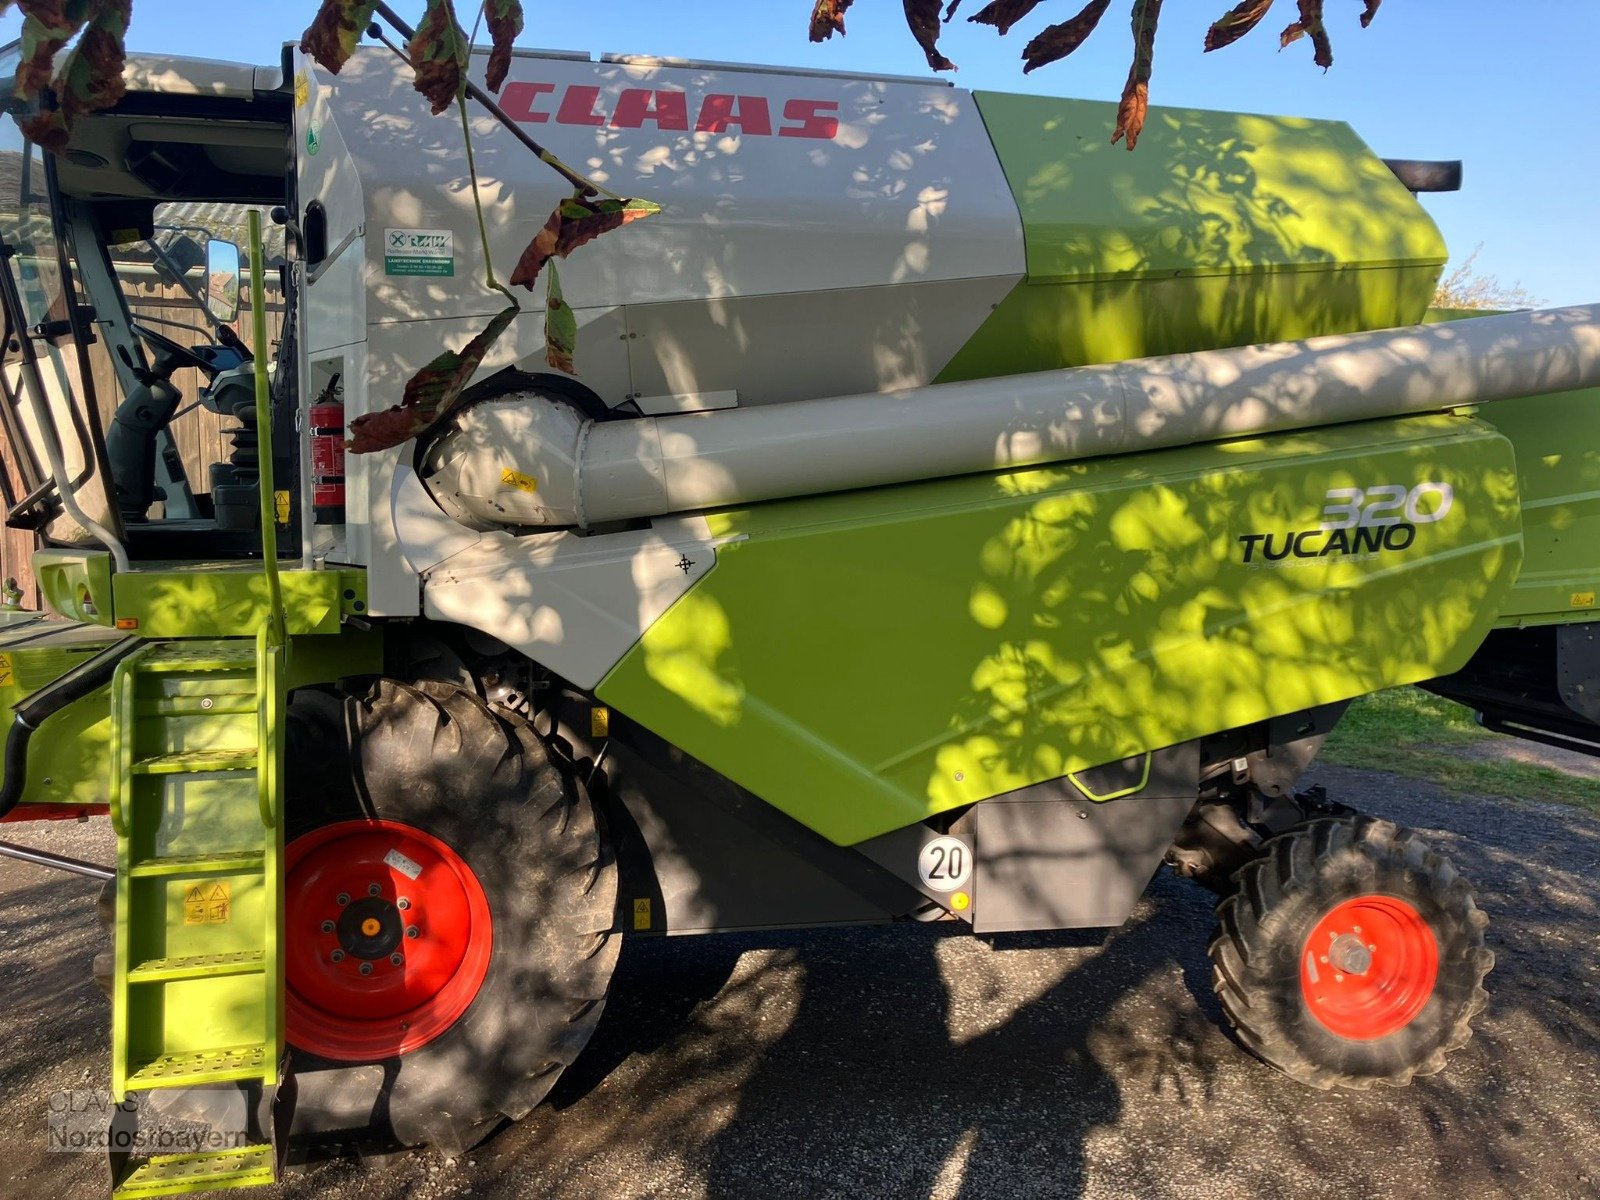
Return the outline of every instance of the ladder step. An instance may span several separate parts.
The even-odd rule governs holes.
[[[164,983],[195,979],[258,973],[264,970],[264,955],[259,950],[218,954],[152,959],[140,963],[130,970],[128,977],[130,983]]]
[[[260,1078],[267,1069],[268,1059],[265,1048],[259,1044],[221,1049],[168,1054],[137,1066],[127,1077],[126,1087],[130,1092],[156,1088],[172,1088]]]
[[[194,1192],[264,1186],[276,1181],[273,1147],[263,1144],[219,1151],[155,1156],[138,1163],[123,1181],[115,1186],[112,1193],[117,1200],[137,1200],[141,1198]]]
[[[147,858],[133,863],[128,872],[131,877],[191,876],[217,874],[239,874],[264,870],[264,856],[261,850],[240,850],[208,855],[193,855]]]
[[[131,766],[134,775],[172,775],[255,770],[258,764],[258,751],[254,747],[190,750],[152,756],[135,761]]]
[[[246,671],[255,673],[255,654],[253,645],[229,646],[211,642],[191,644],[172,642],[152,646],[132,660],[141,673],[184,673],[205,674]]]

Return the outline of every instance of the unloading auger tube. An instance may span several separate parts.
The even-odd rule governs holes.
[[[598,422],[537,391],[471,406],[430,450],[424,467],[429,488],[445,508],[485,525],[583,526],[783,498],[1111,455],[1600,386],[1600,304],[1298,341],[1200,352],[1009,377],[711,412]]]

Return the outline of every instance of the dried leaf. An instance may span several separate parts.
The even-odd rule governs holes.
[[[1325,70],[1331,67],[1333,60],[1330,41],[1323,22],[1323,0],[1298,0],[1300,19],[1287,27],[1280,36],[1280,49],[1285,48],[1305,35],[1310,37],[1314,48],[1314,61]]]
[[[300,49],[332,74],[338,74],[353,53],[363,34],[371,22],[377,0],[323,0],[320,8],[302,36]]]
[[[546,363],[554,369],[572,375],[577,374],[574,361],[578,329],[575,312],[565,302],[554,262],[548,266],[545,323]]]
[[[487,67],[486,82],[489,91],[497,94],[503,84],[511,63],[513,44],[524,28],[524,17],[521,0],[486,0],[485,20],[493,44]]]
[[[963,0],[949,0],[949,3],[945,11],[942,19],[945,24],[948,24],[956,14]]]
[[[357,417],[350,426],[349,450],[355,454],[370,453],[399,445],[424,432],[452,411],[468,381],[481,364],[488,351],[510,325],[520,311],[516,305],[511,305],[496,315],[487,326],[460,351],[447,351],[437,356],[411,378],[406,385],[400,405],[383,411]]]
[[[940,13],[943,0],[903,0],[903,7],[908,27],[924,52],[929,66],[934,71],[953,71],[957,69],[956,65],[938,51],[937,44],[940,33]]]
[[[1142,131],[1148,111],[1148,84],[1153,65],[1154,42],[1163,0],[1135,0],[1132,15],[1132,25],[1135,47],[1134,58],[1119,106],[1116,125],[1111,140],[1113,144],[1126,137],[1128,150],[1133,150]]]
[[[427,9],[406,49],[416,74],[414,88],[429,100],[434,115],[438,115],[455,102],[464,86],[469,59],[469,42],[457,19],[452,0],[428,0]]]
[[[992,1],[976,14],[969,18],[969,22],[995,25],[999,34],[1003,36],[1009,32],[1010,28],[1024,18],[1039,4],[1042,0],[990,0]]]
[[[1369,27],[1383,0],[1364,0],[1364,10],[1360,18],[1360,23],[1363,28]]]
[[[125,60],[124,44],[131,11],[131,0],[95,0],[87,26],[49,84],[56,97],[56,108],[39,113],[19,123],[26,137],[49,149],[58,150],[66,145],[72,123],[79,117],[116,104],[125,93],[123,71]]]
[[[554,257],[565,258],[573,251],[611,230],[661,212],[660,206],[649,201],[634,199],[589,199],[578,193],[562,201],[523,252],[510,279],[511,284],[531,289],[545,265]]]
[[[1093,31],[1109,6],[1110,0],[1092,0],[1072,19],[1046,28],[1029,42],[1023,52],[1025,74],[1037,68],[1059,61],[1074,52]]]
[[[812,42],[824,42],[836,32],[842,36],[846,33],[844,16],[854,0],[816,0],[811,19],[809,37]]]
[[[1253,30],[1262,21],[1275,0],[1242,0],[1238,4],[1210,27],[1205,37],[1204,50],[1210,52],[1230,45]]]
[[[20,55],[13,88],[14,97],[32,102],[37,100],[50,83],[56,54],[83,26],[90,16],[91,4],[86,0],[23,0],[20,6],[24,16],[21,32]]]

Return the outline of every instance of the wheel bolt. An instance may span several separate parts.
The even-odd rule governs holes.
[[[380,885],[376,883],[371,883],[368,888],[368,895],[374,897],[378,896],[381,891]]]
[[[409,899],[404,897],[402,897],[397,900],[397,907],[402,911],[410,910],[411,904]]]
[[[391,965],[398,967],[403,965],[404,960],[402,955],[398,953],[395,953],[390,956]]]
[[[371,962],[363,962],[360,967],[360,973],[364,976],[371,976],[373,969]]]
[[[1344,975],[1336,973],[1334,976],[1335,983],[1342,983],[1344,980]]]
[[[322,933],[327,934],[332,934],[335,930],[335,925],[333,921],[329,920],[324,920],[321,924],[320,928]]]
[[[343,961],[345,957],[345,952],[341,949],[334,949],[331,954],[331,960],[336,963]]]
[[[341,907],[347,906],[350,902],[350,896],[346,893],[340,892],[336,898],[336,903]]]
[[[406,937],[410,939],[417,939],[420,935],[420,930],[416,925],[407,926],[406,933]]]

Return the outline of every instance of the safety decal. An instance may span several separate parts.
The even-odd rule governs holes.
[[[231,905],[230,884],[222,882],[193,885],[186,889],[184,897],[184,921],[185,925],[226,924],[231,920]]]
[[[508,468],[502,470],[501,479],[502,485],[530,494],[535,494],[537,490],[537,481],[532,477]]]
[[[407,856],[397,849],[391,849],[384,857],[383,862],[393,870],[411,880],[416,882],[422,871],[421,865]]]
[[[638,898],[633,901],[633,927],[636,932],[641,932],[651,930],[653,924],[652,901],[648,898]]]

